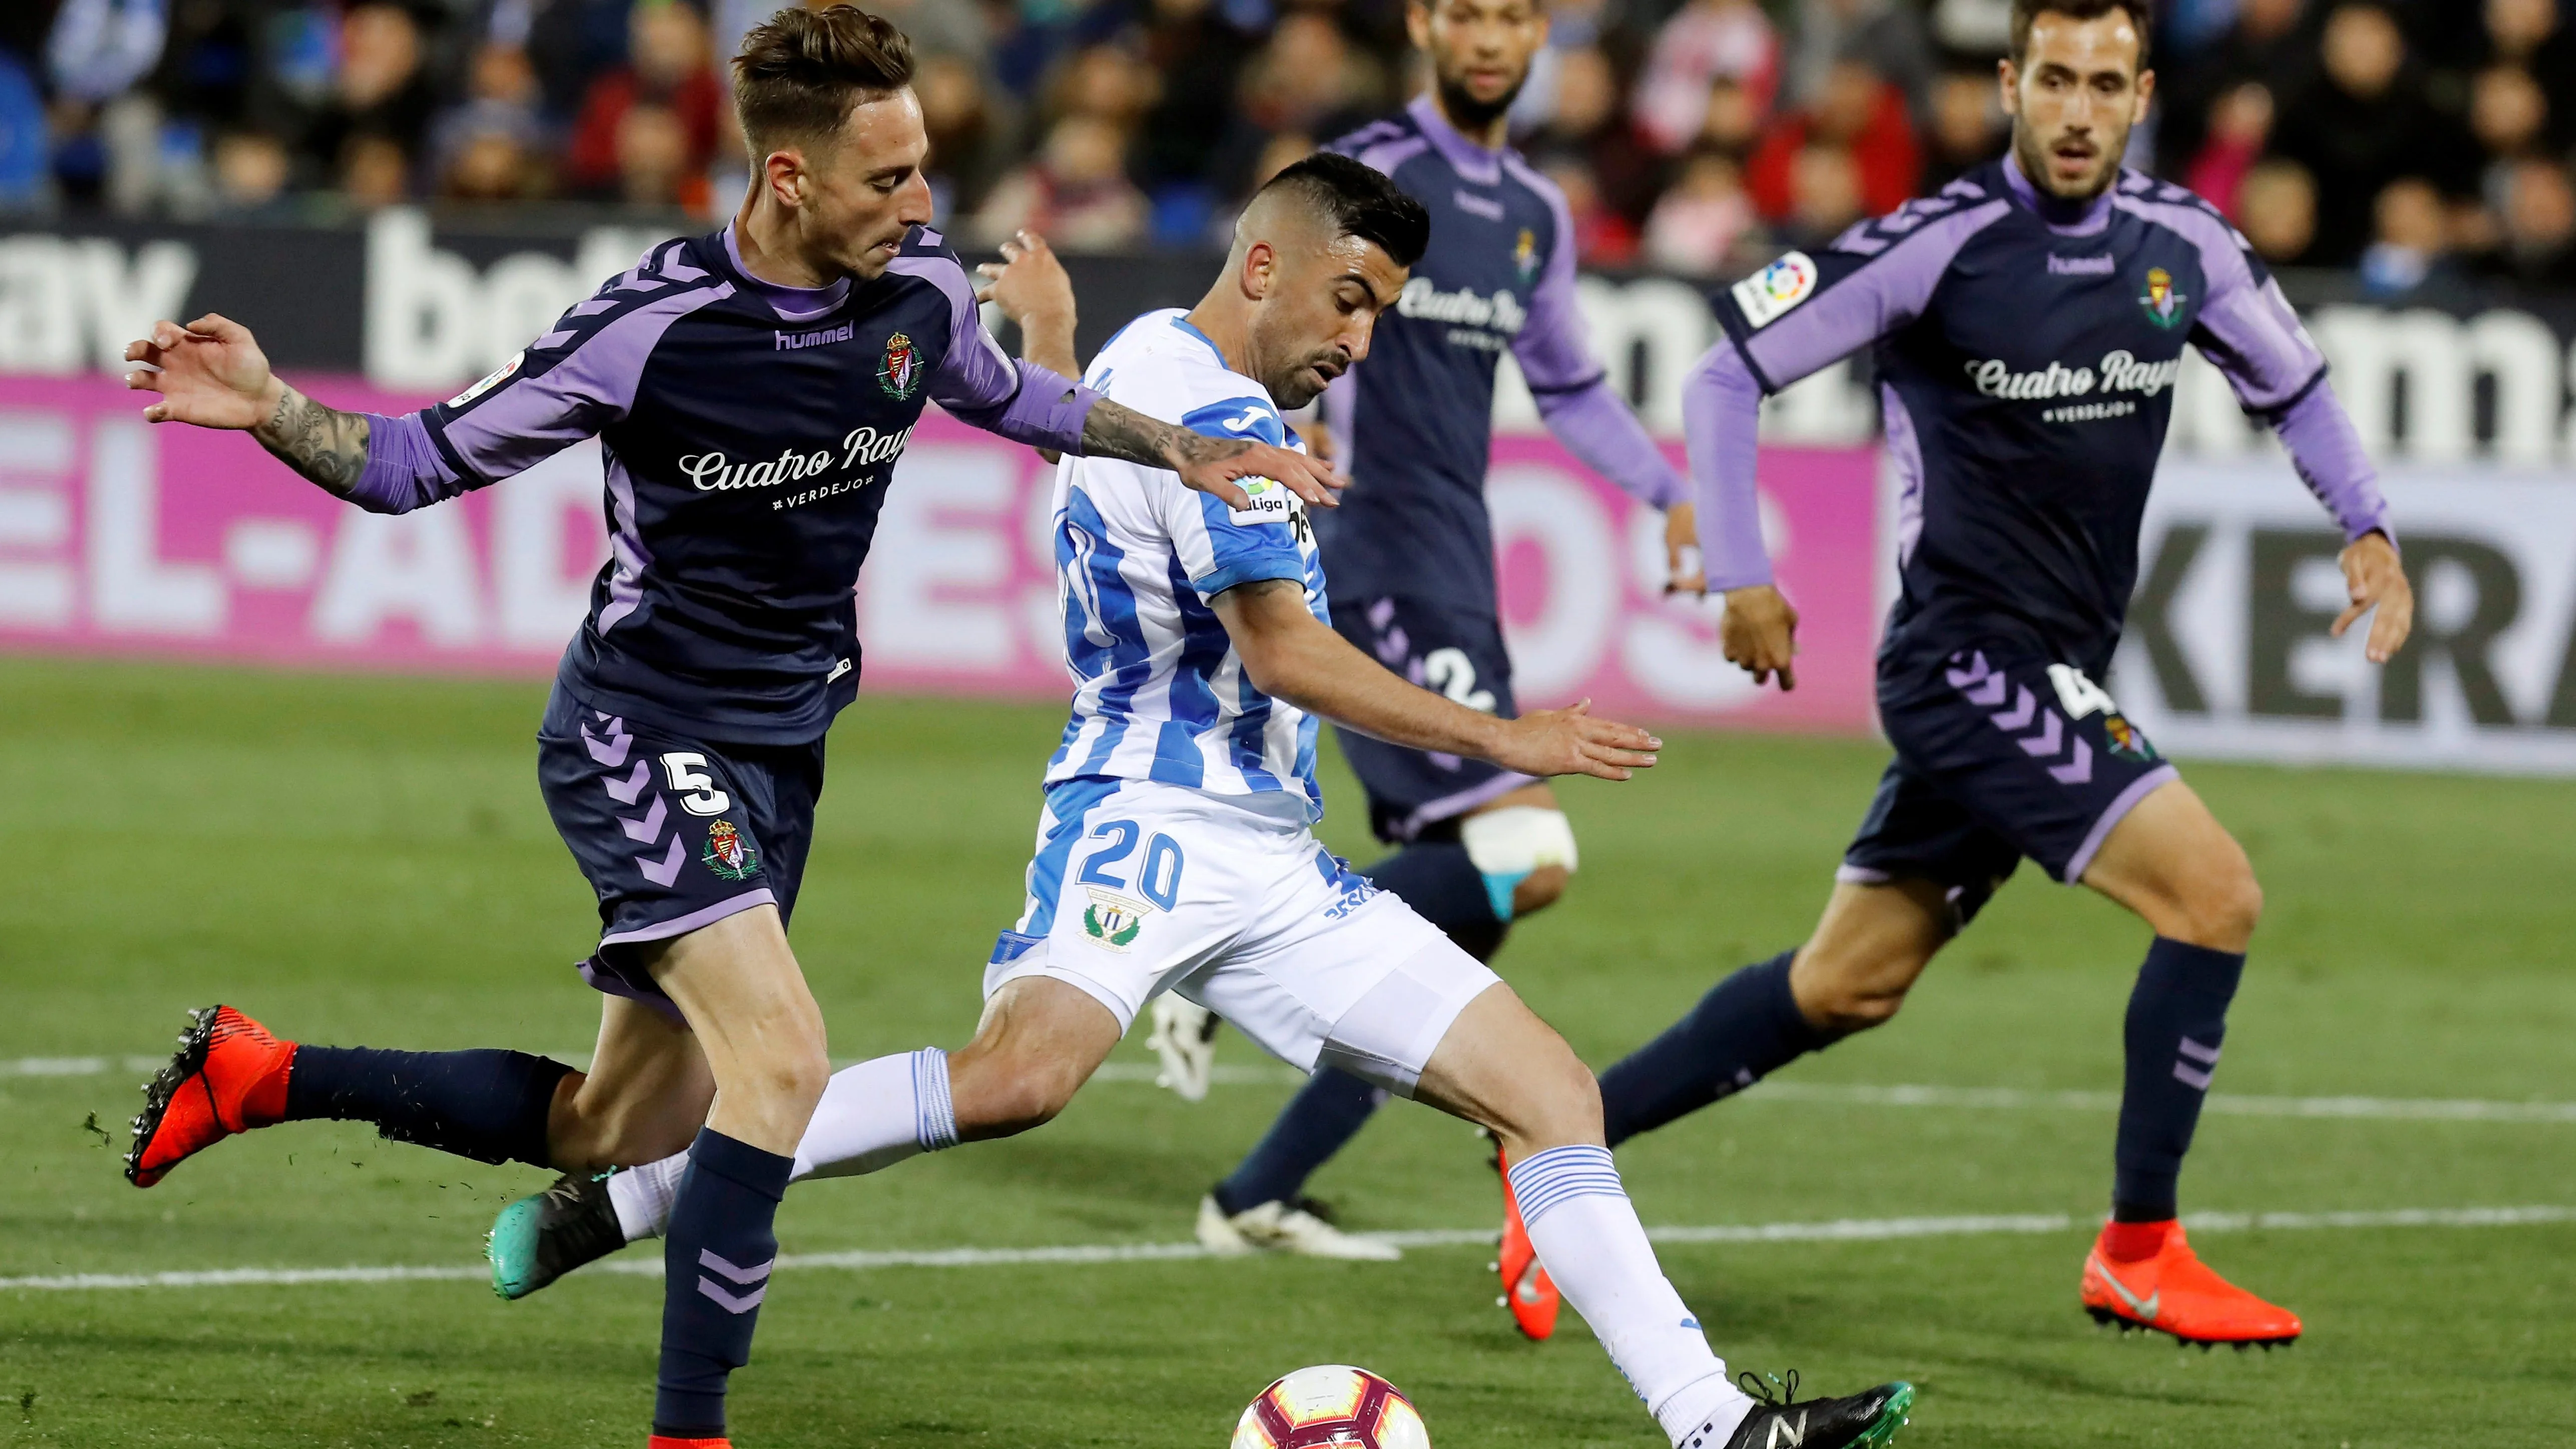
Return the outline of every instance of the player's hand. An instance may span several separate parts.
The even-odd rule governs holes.
[[[1178,430],[1169,450],[1169,464],[1186,486],[1218,498],[1232,508],[1250,508],[1250,497],[1235,480],[1266,478],[1279,482],[1309,506],[1336,507],[1335,491],[1346,485],[1325,462],[1288,449],[1257,441],[1214,438]]]
[[[267,420],[275,411],[283,390],[248,328],[211,312],[183,328],[169,321],[154,322],[150,337],[129,343],[124,355],[127,362],[144,364],[124,374],[128,389],[156,391],[162,397],[143,411],[147,422],[179,421],[212,428],[249,429]]]
[[[1654,766],[1662,741],[1638,727],[1590,715],[1588,698],[1567,708],[1537,712],[1501,722],[1502,742],[1492,756],[1493,762],[1520,773],[1540,777],[1581,774],[1614,781],[1628,780],[1636,770]]]
[[[1688,594],[1704,597],[1707,592],[1704,569],[1699,557],[1695,505],[1683,500],[1666,509],[1664,535],[1668,564],[1667,595]]]
[[[1726,591],[1725,612],[1719,628],[1724,658],[1750,672],[1758,686],[1776,674],[1782,692],[1794,690],[1795,630],[1800,616],[1775,587],[1767,584]]]
[[[1076,303],[1069,276],[1047,242],[1036,233],[1022,229],[999,246],[1004,262],[980,264],[976,272],[985,280],[975,293],[978,302],[992,302],[1023,332],[1061,328],[1069,334],[1076,316]]]
[[[2365,613],[2377,610],[2366,641],[2366,655],[2373,664],[2385,664],[2410,636],[2415,599],[2395,546],[2384,533],[2374,531],[2351,543],[2338,558],[2347,582],[2349,605],[2334,622],[2329,633],[2338,639]]]

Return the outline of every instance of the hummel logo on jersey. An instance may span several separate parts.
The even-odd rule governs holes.
[[[796,350],[852,340],[855,334],[855,322],[846,322],[838,327],[799,333],[775,332],[775,350]]]
[[[1508,335],[1517,333],[1528,319],[1523,304],[1510,291],[1498,289],[1488,297],[1467,289],[1442,291],[1427,277],[1413,277],[1398,296],[1397,312],[1405,318],[1459,324],[1491,329]]]
[[[2048,270],[2051,275],[2112,275],[2116,269],[2115,259],[2107,253],[2096,256],[2068,257],[2052,254],[2048,257]]]
[[[901,454],[912,428],[890,433],[865,425],[844,436],[838,448],[819,448],[808,452],[790,446],[774,459],[756,463],[732,463],[726,454],[713,451],[679,457],[678,465],[699,491],[717,491],[766,487],[815,477],[835,467],[834,454],[838,450],[840,469],[887,463]]]

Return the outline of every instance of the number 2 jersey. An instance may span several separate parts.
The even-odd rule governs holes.
[[[1186,487],[1173,471],[1110,459],[1066,457],[1058,467],[1052,528],[1067,662],[1075,687],[1068,724],[1045,777],[1049,787],[1080,778],[1151,780],[1293,809],[1310,821],[1321,817],[1322,799],[1315,775],[1316,719],[1256,689],[1211,605],[1218,595],[1247,583],[1283,579],[1301,587],[1309,613],[1329,624],[1324,575],[1303,504],[1276,481],[1248,480],[1251,507],[1242,511]],[[1230,370],[1217,347],[1176,308],[1144,314],[1112,338],[1086,372],[1085,385],[1128,408],[1206,435],[1302,448],[1260,383]]]
[[[820,738],[857,691],[859,661],[854,591],[896,462],[927,403],[1015,441],[1071,452],[1095,394],[1030,363],[1012,364],[980,327],[971,282],[935,231],[915,230],[883,275],[808,290],[775,285],[749,275],[731,231],[663,244],[573,308],[509,363],[452,400],[404,417],[372,419],[366,470],[350,496],[363,507],[396,513],[502,480],[589,435],[602,439],[610,552],[558,674],[562,689],[587,707],[682,736],[749,744],[796,745]]]
[[[2195,194],[2130,171],[2093,202],[2072,206],[2037,192],[2007,156],[1892,214],[1856,225],[1814,256],[1793,252],[1718,296],[1717,311],[1726,333],[1688,382],[1685,409],[1710,587],[1725,590],[1768,582],[1754,484],[1758,399],[1865,347],[1872,349],[1889,455],[1900,482],[1900,589],[1881,652],[1882,667],[1944,656],[1965,644],[1992,644],[2100,673],[2116,647],[2135,582],[2141,518],[2167,427],[2184,345],[2196,345],[2227,379],[2245,408],[2271,423],[2306,482],[2352,538],[2385,527],[2385,506],[2356,432],[2325,382],[2326,363],[2241,235]]]

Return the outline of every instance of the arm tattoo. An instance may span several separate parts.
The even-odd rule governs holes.
[[[272,417],[250,430],[261,445],[309,480],[339,496],[347,497],[365,468],[370,424],[366,416],[329,409],[287,386]]]
[[[1215,460],[1246,449],[1248,442],[1211,438],[1144,415],[1104,398],[1093,404],[1086,417],[1082,440],[1085,456],[1112,458],[1158,468],[1172,468],[1177,463]]]

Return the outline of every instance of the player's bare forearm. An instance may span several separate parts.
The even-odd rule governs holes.
[[[1105,398],[1094,404],[1086,417],[1082,438],[1085,456],[1112,458],[1146,466],[1179,470],[1187,463],[1217,462],[1247,450],[1252,445],[1245,440],[1212,438],[1142,414]]]
[[[1218,596],[1214,604],[1255,686],[1270,696],[1373,737],[1406,747],[1490,759],[1500,744],[1503,722],[1417,687],[1369,658],[1308,612],[1302,585],[1288,579],[1248,583]]]
[[[339,496],[348,497],[366,466],[370,421],[365,415],[345,412],[322,405],[281,382],[274,382],[276,397],[264,419],[249,430],[261,445],[308,480]]]

